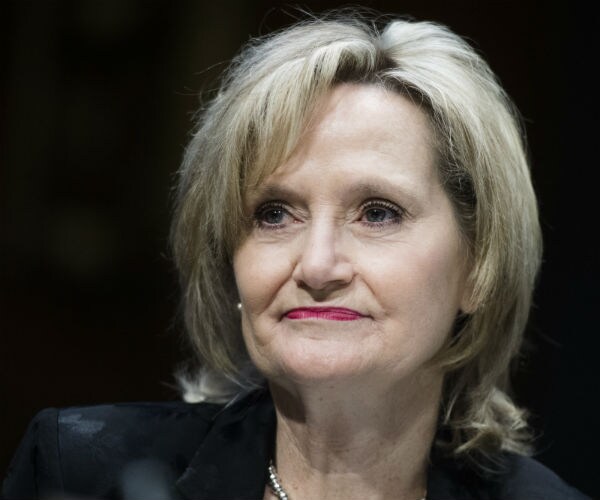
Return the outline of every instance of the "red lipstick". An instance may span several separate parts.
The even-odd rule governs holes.
[[[286,318],[291,319],[318,319],[338,321],[351,321],[363,318],[366,316],[352,309],[333,307],[302,307],[290,310],[285,315]]]

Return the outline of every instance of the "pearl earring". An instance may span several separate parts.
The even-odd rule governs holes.
[[[236,306],[238,311],[241,311],[242,309],[242,303],[240,302],[238,302]]]

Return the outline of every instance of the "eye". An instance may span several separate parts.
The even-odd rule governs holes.
[[[362,214],[360,220],[367,224],[378,226],[389,224],[398,223],[401,221],[402,213],[402,209],[395,204],[384,200],[369,200],[362,207]]]
[[[279,202],[270,202],[260,205],[254,214],[255,224],[259,227],[264,228],[275,229],[281,227],[290,220],[291,216],[289,212],[283,204]]]

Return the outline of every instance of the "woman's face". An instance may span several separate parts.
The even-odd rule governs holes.
[[[234,253],[234,269],[241,302],[242,330],[249,354],[260,371],[269,379],[283,383],[310,384],[360,377],[389,384],[418,373],[442,346],[460,309],[467,310],[465,250],[450,202],[437,178],[430,126],[426,115],[406,98],[371,85],[347,84],[338,86],[324,100],[293,155],[258,187],[246,195],[246,210],[255,222]]]

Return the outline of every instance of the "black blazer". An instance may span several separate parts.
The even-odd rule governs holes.
[[[267,465],[272,453],[275,427],[275,414],[269,393],[263,390],[250,393],[225,406],[213,404],[190,404],[181,402],[120,404],[43,410],[33,420],[12,462],[2,488],[2,498],[9,499],[43,498],[51,495],[53,499],[82,497],[94,499],[211,499],[262,499],[267,478]],[[535,460],[511,454],[502,455],[503,473],[482,476],[456,462],[433,459],[428,474],[428,500],[582,500],[586,497],[566,484],[553,473]]]

